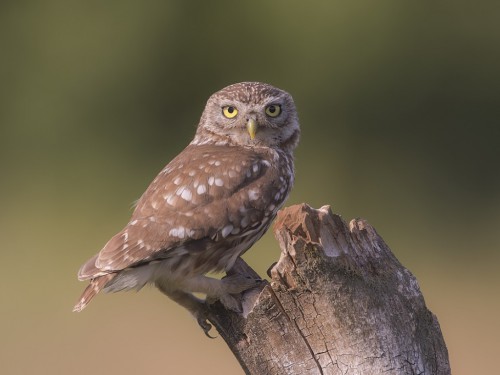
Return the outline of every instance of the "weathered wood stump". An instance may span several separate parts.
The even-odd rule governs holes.
[[[245,373],[254,375],[277,374],[451,374],[446,346],[436,317],[427,308],[415,277],[402,266],[375,230],[364,220],[352,220],[348,225],[337,215],[331,213],[329,206],[316,210],[304,204],[283,209],[278,215],[274,231],[281,248],[281,258],[270,270],[271,282],[261,288],[248,291],[242,296],[243,314],[226,311],[219,302],[209,306],[209,318],[239,361]],[[240,260],[232,271],[256,276],[244,262]]]

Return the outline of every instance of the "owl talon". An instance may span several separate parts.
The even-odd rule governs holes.
[[[213,326],[209,323],[207,315],[207,307],[204,303],[200,303],[196,311],[192,311],[192,313],[196,320],[199,325],[207,337],[213,339],[217,337],[215,336],[211,336],[209,333]]]
[[[211,336],[209,333],[212,328],[212,326],[207,320],[205,317],[199,317],[198,316],[197,321],[199,325],[202,329],[204,333],[208,338],[214,339],[217,337],[215,336]]]

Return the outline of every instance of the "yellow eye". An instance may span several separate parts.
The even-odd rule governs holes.
[[[275,117],[279,116],[281,112],[281,107],[280,105],[272,104],[273,105],[268,105],[265,109],[265,113],[269,116],[274,118]]]
[[[238,113],[238,111],[235,107],[231,106],[225,106],[222,108],[223,114],[225,117],[230,119],[235,117]]]

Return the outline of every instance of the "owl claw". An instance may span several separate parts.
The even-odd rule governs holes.
[[[192,312],[197,322],[207,337],[213,339],[217,337],[215,336],[211,336],[209,333],[213,326],[209,323],[208,318],[208,316],[206,308],[207,308],[205,304],[203,303],[202,302],[197,310],[198,311]]]
[[[204,333],[208,338],[214,339],[217,337],[215,336],[211,336],[209,333],[212,327],[212,326],[204,316],[203,317],[199,317],[198,316],[197,321],[199,325],[202,329]]]

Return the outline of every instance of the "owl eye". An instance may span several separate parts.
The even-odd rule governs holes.
[[[265,109],[265,113],[270,117],[274,117],[272,118],[279,116],[281,112],[281,107],[282,106],[273,104],[274,105],[268,105]]]
[[[235,117],[238,113],[238,111],[235,107],[231,106],[224,106],[222,109],[223,114],[225,117],[230,119]]]

